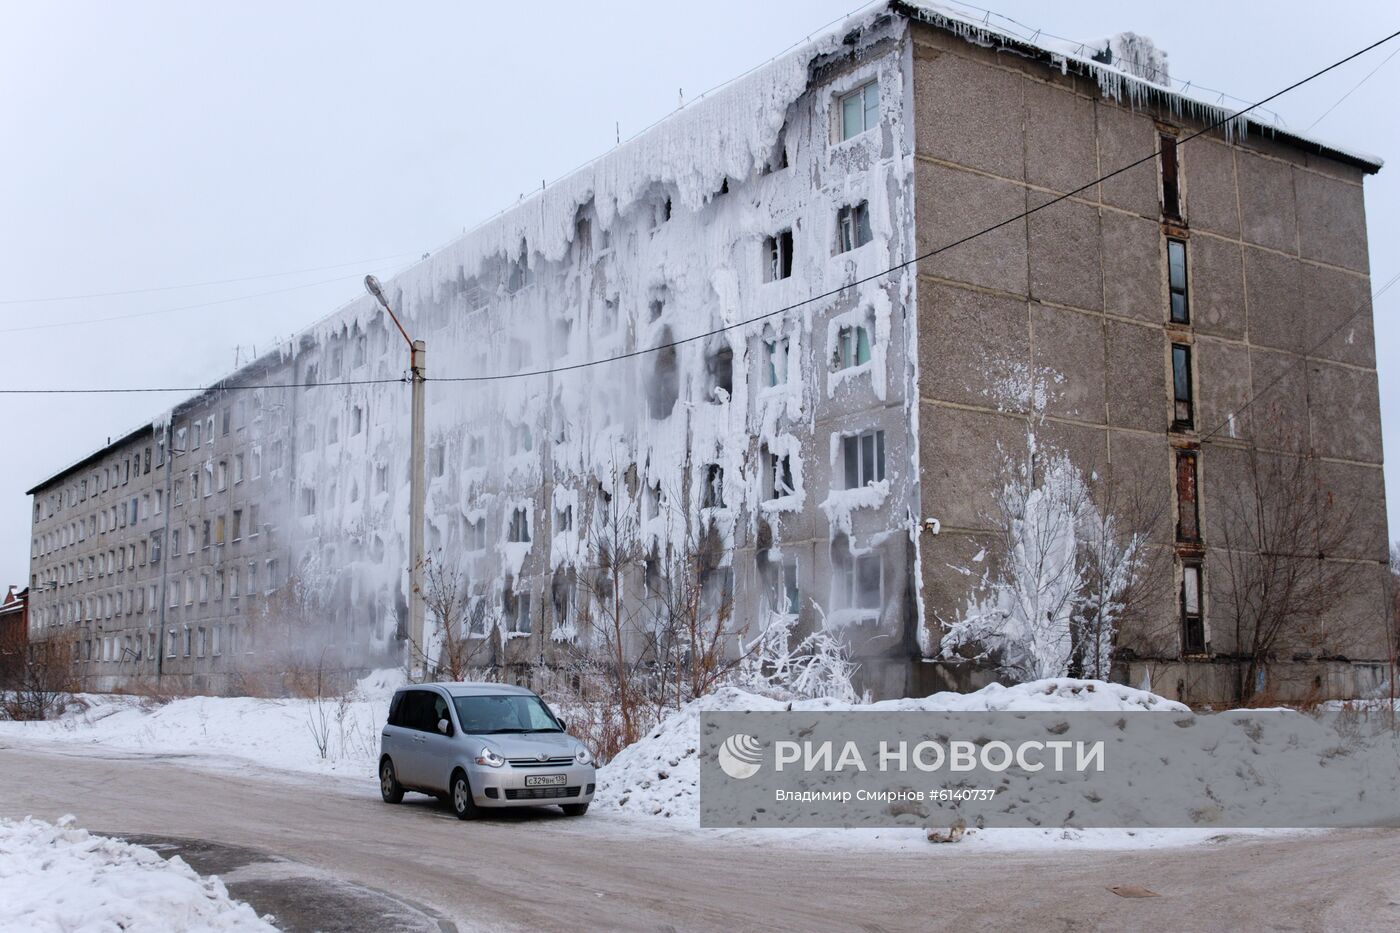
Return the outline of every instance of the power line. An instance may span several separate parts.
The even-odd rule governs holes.
[[[47,322],[0,329],[0,334],[19,333],[62,328],[73,326],[107,323],[160,315],[215,306],[286,293],[359,278],[363,272],[357,272],[352,274],[271,290],[186,305],[101,317],[70,321]]]
[[[302,389],[389,384],[408,384],[407,377],[298,383],[216,384],[209,386],[185,386],[118,388],[64,388],[0,389],[0,395],[75,395],[110,394],[188,393],[254,391],[276,389]]]
[[[406,253],[393,256],[365,259],[325,266],[184,284],[70,295],[0,299],[0,305],[35,303],[46,303],[153,293],[228,284],[311,273],[367,264],[377,264],[422,255],[418,253]]]
[[[1372,77],[1400,51],[1400,47],[1393,51],[1374,68],[1306,128],[1303,132],[1309,132],[1319,123]]]
[[[430,378],[430,382],[488,382],[530,378],[573,371],[634,358],[702,340],[773,317],[840,294],[849,289],[886,276],[1031,216],[1158,157],[1161,149],[1154,147],[1153,151],[1136,160],[1045,202],[977,231],[876,272],[777,309],[700,333],[650,347],[587,361],[525,372],[480,376],[454,376]],[[1398,30],[1229,116],[1223,117],[1177,141],[1178,146],[1184,145],[1324,75],[1399,36]],[[0,389],[0,393],[13,395],[130,393],[184,391],[204,392],[205,387],[190,389],[165,388],[153,389]],[[246,388],[308,388],[318,385],[356,385],[403,381],[402,380],[368,380],[340,383],[285,384],[278,386],[250,386]],[[1346,320],[1359,314],[1364,304]],[[39,327],[66,325],[35,325]],[[227,386],[231,390],[243,387]]]
[[[439,377],[431,381],[446,382],[487,382],[555,374],[628,359],[709,338],[733,329],[747,326],[840,294],[849,289],[885,276],[964,244],[1042,211],[1147,162],[1155,160],[1161,153],[1158,147],[1149,154],[1072,190],[997,223],[889,267],[786,306],[704,332],[648,348],[573,364],[519,373],[479,376]],[[1232,115],[1222,118],[1179,140],[1176,145],[1181,146],[1236,119],[1244,114],[1304,85],[1400,35],[1399,30],[1339,60]]]
[[[1318,341],[1300,355],[1305,358],[1311,356],[1345,327],[1370,305],[1400,280],[1400,273],[1397,273],[1366,301],[1360,302],[1353,311],[1330,330]],[[1230,412],[1213,429],[1200,437],[1202,443],[1208,441],[1237,416],[1244,413],[1258,398],[1265,394],[1282,380],[1287,372],[1286,368],[1267,384],[1249,397],[1236,409]]]

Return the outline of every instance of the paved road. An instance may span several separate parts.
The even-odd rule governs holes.
[[[0,815],[54,818],[70,811],[92,831],[199,838],[260,850],[439,909],[463,928],[555,930],[603,929],[986,930],[1400,930],[1400,832],[1360,831],[1137,852],[989,853],[952,845],[901,853],[806,851],[617,830],[602,820],[539,816],[460,823],[436,802],[412,796],[398,808],[335,784],[296,786],[276,780],[201,772],[167,761],[0,746]],[[1117,885],[1142,885],[1159,897],[1122,898],[1108,890]]]

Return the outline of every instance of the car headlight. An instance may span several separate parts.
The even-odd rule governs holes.
[[[501,767],[506,763],[505,759],[488,746],[483,746],[474,761],[479,765],[497,768]]]
[[[593,757],[586,747],[581,746],[576,751],[575,758],[577,765],[587,765],[593,763]]]

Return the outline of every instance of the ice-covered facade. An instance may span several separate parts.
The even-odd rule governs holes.
[[[727,605],[731,627],[752,637],[775,616],[840,633],[858,664],[861,686],[886,696],[923,689],[946,614],[968,596],[955,568],[984,546],[998,450],[1015,441],[1019,414],[989,399],[1005,367],[1052,368],[1065,382],[1044,415],[1086,473],[1130,458],[1174,509],[1169,451],[1204,441],[1169,430],[1163,348],[1182,340],[1218,355],[1221,387],[1236,385],[1252,335],[1206,317],[1238,302],[1219,257],[1275,256],[1276,196],[1297,172],[1327,189],[1346,222],[1294,240],[1295,261],[1353,281],[1366,277],[1353,247],[1329,240],[1355,229],[1361,176],[1379,162],[1238,119],[1182,150],[1184,216],[1165,217],[1156,160],[1085,191],[1078,186],[1230,111],[1167,86],[1165,56],[1138,35],[1082,46],[1015,34],[928,3],[875,5],[685,108],[384,283],[410,334],[427,342],[427,554],[465,579],[476,660],[524,669],[586,647],[599,540],[624,525],[645,557],[626,585],[645,600],[652,563],[707,552],[706,605]],[[203,394],[35,487],[35,580],[55,583],[36,597],[38,635],[58,634],[111,682],[157,670],[216,688],[269,647],[247,637],[247,620],[295,584],[311,596],[318,625],[297,635],[351,668],[403,658],[408,598],[408,393],[404,342],[367,295]],[[1166,319],[1166,239],[1190,239],[1200,317],[1184,330]],[[969,245],[918,262],[916,255],[996,225]],[[1026,220],[1015,214],[1071,190],[1070,201]],[[1211,380],[1200,374],[1202,404],[1219,406]],[[1374,353],[1345,364],[1374,375]],[[1231,198],[1236,224],[1211,203]]]

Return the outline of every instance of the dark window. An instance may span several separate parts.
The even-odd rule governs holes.
[[[1192,428],[1193,420],[1191,360],[1191,351],[1189,346],[1173,344],[1172,349],[1172,360],[1174,403],[1174,428]]]
[[[1183,566],[1181,594],[1182,642],[1182,650],[1184,654],[1198,654],[1206,652],[1206,645],[1202,608],[1202,569],[1199,563],[1188,563]]]
[[[1183,542],[1196,542],[1200,540],[1197,483],[1196,454],[1187,452],[1178,452],[1177,457],[1177,472],[1176,479],[1178,510],[1177,539]]]
[[[722,467],[717,464],[710,464],[705,467],[704,485],[702,492],[702,508],[725,508],[723,491],[724,479],[724,472]]]
[[[726,343],[707,357],[706,367],[709,378],[709,386],[708,401],[718,404],[729,400],[733,390],[733,351]]]
[[[1189,307],[1187,283],[1187,267],[1186,244],[1183,240],[1167,239],[1169,281],[1170,307],[1170,321],[1177,323],[1189,323]]]
[[[388,724],[394,726],[399,726],[403,725],[402,717],[404,706],[404,700],[407,695],[406,692],[400,691],[394,695],[392,699],[388,717]]]
[[[1180,206],[1177,149],[1177,139],[1163,134],[1160,138],[1160,149],[1162,176],[1162,209],[1164,217],[1172,219],[1180,219]]]
[[[766,273],[768,281],[789,278],[792,273],[792,260],[793,240],[791,229],[782,231],[775,236],[765,238],[765,253],[767,264]]]

